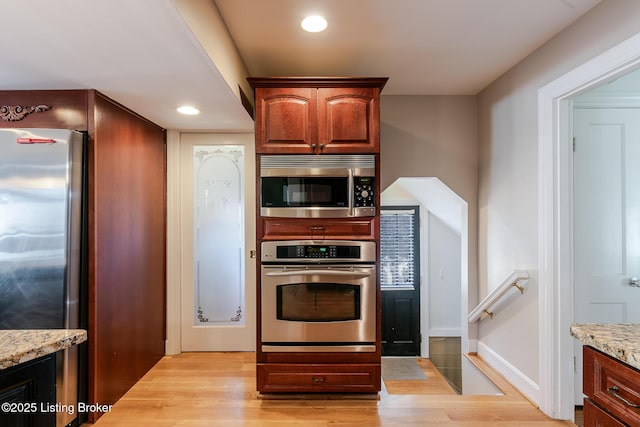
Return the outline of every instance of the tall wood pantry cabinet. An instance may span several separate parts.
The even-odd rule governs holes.
[[[388,78],[346,78],[324,77],[305,78],[283,77],[255,77],[247,79],[255,91],[256,168],[259,172],[261,155],[274,155],[304,154],[320,156],[342,154],[370,154],[375,156],[375,175],[379,177],[380,126],[380,93]],[[377,393],[381,386],[381,349],[380,288],[378,279],[376,303],[376,351],[356,353],[324,352],[262,352],[261,331],[261,306],[257,306],[257,390],[262,393]],[[376,241],[379,256],[379,208],[375,216],[354,218],[291,218],[261,217],[260,212],[260,177],[257,173],[257,215],[258,271],[260,271],[260,245],[265,240],[322,240],[327,239]],[[375,193],[376,207],[380,204],[379,185]],[[261,301],[260,282],[258,277],[257,301]]]

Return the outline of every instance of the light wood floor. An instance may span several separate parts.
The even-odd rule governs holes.
[[[95,423],[97,427],[116,426],[120,427],[147,426],[151,427],[186,426],[302,426],[306,427],[385,426],[530,426],[535,427],[573,425],[572,423],[551,420],[538,410],[506,382],[487,367],[487,372],[505,396],[457,396],[427,360],[418,361],[429,378],[425,381],[388,381],[378,397],[367,399],[360,398],[270,399],[261,398],[255,390],[255,355],[251,353],[186,353],[181,355],[165,357],[106,413]]]

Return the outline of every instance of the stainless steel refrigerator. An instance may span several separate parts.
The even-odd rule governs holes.
[[[83,205],[83,158],[84,134],[75,131],[56,129],[0,129],[0,329],[39,329],[78,328],[80,324],[80,300],[82,255]],[[68,350],[57,354],[57,403],[78,406],[78,349],[75,345]],[[57,427],[66,426],[78,417],[77,410],[73,413],[61,412],[57,414]]]

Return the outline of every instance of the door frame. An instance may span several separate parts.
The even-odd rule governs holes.
[[[182,190],[181,167],[181,132],[177,130],[167,130],[167,172],[167,193],[166,197],[167,209],[167,221],[166,225],[167,233],[166,292],[166,332],[165,355],[174,355],[182,353],[182,271],[181,267],[182,249],[182,226],[181,205]],[[209,134],[218,134],[231,135],[235,133],[243,135],[253,134],[246,132],[202,132]],[[245,235],[255,235],[255,228],[245,230]],[[245,251],[256,249],[246,246]],[[255,197],[248,193],[247,197]],[[256,290],[249,290],[254,294]]]
[[[574,317],[573,249],[572,174],[572,123],[571,98],[629,72],[640,68],[640,37],[639,33],[541,88],[538,92],[538,220],[539,336],[540,408],[545,414],[557,419],[574,419],[574,405],[573,340],[568,331]]]
[[[181,221],[181,184],[180,145],[180,132],[176,130],[167,130],[167,243],[166,271],[167,283],[167,309],[165,354],[170,355],[180,354],[182,337],[181,324]]]

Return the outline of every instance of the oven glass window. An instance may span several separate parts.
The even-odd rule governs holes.
[[[348,207],[348,177],[264,177],[261,179],[262,195],[262,207]]]
[[[323,283],[303,283],[301,284],[290,284],[277,286],[277,318],[281,320],[315,322],[323,322],[357,320],[361,319],[360,308],[360,286],[345,284]]]

